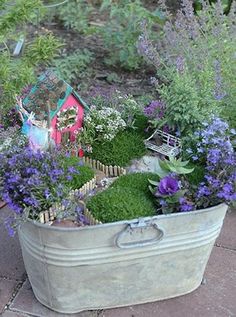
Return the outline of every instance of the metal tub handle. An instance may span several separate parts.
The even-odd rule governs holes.
[[[125,227],[126,228],[119,233],[118,233],[115,239],[115,243],[118,248],[125,249],[141,247],[152,245],[160,242],[164,235],[164,231],[160,228],[158,226],[156,223],[148,222],[146,222],[141,219],[136,223],[130,223]],[[126,235],[135,233],[135,229],[150,229],[148,228],[152,228],[156,231],[156,235],[154,238],[143,240],[131,242],[122,242],[122,240],[125,240]]]

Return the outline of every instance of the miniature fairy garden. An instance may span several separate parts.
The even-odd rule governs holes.
[[[198,12],[184,1],[182,10],[178,12],[176,21],[172,19],[165,5],[160,7],[165,17],[159,26],[163,28],[160,45],[155,45],[152,34],[154,18],[143,20],[140,26],[140,35],[137,44],[138,56],[137,63],[145,61],[155,69],[158,78],[152,78],[153,94],[140,99],[115,89],[107,95],[97,93],[84,100],[73,87],[60,76],[55,68],[44,71],[36,82],[20,91],[15,101],[6,94],[6,100],[12,102],[12,110],[1,117],[0,144],[0,196],[14,212],[4,223],[12,236],[18,224],[22,221],[31,220],[55,226],[85,226],[133,219],[175,212],[189,212],[217,205],[223,202],[235,205],[236,193],[235,121],[233,124],[229,105],[235,103],[232,71],[235,67],[233,40],[233,7],[228,16],[224,13],[219,1],[214,6],[206,5]],[[219,47],[214,44],[217,34],[224,39],[224,49],[219,42]],[[211,18],[212,23],[203,22],[206,16]],[[228,53],[223,56],[219,53],[222,49]],[[131,58],[129,68],[134,67]],[[185,32],[178,32],[183,27]],[[204,51],[208,52],[208,60]],[[125,58],[121,64],[125,64]]]

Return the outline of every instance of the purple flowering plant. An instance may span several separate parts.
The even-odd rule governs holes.
[[[16,227],[20,221],[29,218],[35,220],[39,220],[39,213],[48,210],[55,202],[60,202],[69,195],[70,187],[70,179],[79,172],[74,167],[63,168],[60,158],[57,152],[35,152],[28,147],[22,148],[14,147],[0,154],[0,195],[13,211],[11,216],[6,220],[5,224],[9,231],[9,234],[13,234]]]
[[[182,161],[182,159],[175,159],[174,157],[170,157],[170,160],[164,160],[166,161],[159,160],[158,167],[156,171],[160,179],[158,182],[149,180],[150,184],[149,188],[152,193],[156,198],[157,203],[159,206],[162,213],[168,213],[181,211],[180,208],[180,200],[182,200],[188,192],[186,184],[185,175],[192,173],[194,169],[188,166],[189,161]]]
[[[235,204],[236,198],[236,154],[232,144],[231,139],[234,133],[234,130],[230,129],[228,123],[217,117],[213,117],[209,123],[205,122],[203,124],[203,129],[199,130],[195,132],[196,140],[195,151],[191,151],[191,149],[186,149],[193,161],[203,163],[205,167],[205,173],[203,182],[200,183],[196,194],[197,201],[197,205],[206,207],[224,201],[229,204],[231,203]]]
[[[209,122],[204,122],[201,128],[194,133],[195,137],[195,145],[185,151],[192,161],[190,169],[189,161],[183,161],[179,159],[170,158],[170,161],[160,161],[157,172],[160,178],[159,182],[150,181],[151,185],[150,188],[155,197],[160,208],[163,213],[176,212],[185,212],[213,206],[224,202],[230,205],[236,205],[236,154],[231,142],[230,137],[234,131],[230,130],[228,124],[220,118],[213,116]],[[199,166],[202,173],[201,178],[199,175]]]

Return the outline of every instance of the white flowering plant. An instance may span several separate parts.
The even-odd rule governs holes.
[[[24,135],[20,133],[20,130],[18,126],[13,127],[9,127],[6,129],[0,126],[0,152],[6,151],[17,145],[19,147],[23,148],[27,143],[27,139]]]
[[[124,94],[119,91],[119,90],[114,89],[104,90],[106,89],[96,87],[96,88],[93,92],[93,96],[91,100],[94,105],[99,109],[103,107],[108,107],[116,110],[120,113],[122,118],[125,122],[127,127],[133,128],[134,126],[135,120],[135,116],[141,114],[143,111],[143,105],[138,102],[137,102],[131,94]]]
[[[91,106],[90,112],[85,115],[84,120],[83,128],[81,128],[77,135],[77,142],[82,146],[87,144],[92,145],[95,141],[101,142],[110,141],[116,136],[118,132],[124,130],[126,127],[126,122],[122,118],[121,113],[114,109],[107,107],[102,107],[99,109],[95,106]]]

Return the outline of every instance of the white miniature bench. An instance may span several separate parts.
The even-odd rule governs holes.
[[[144,141],[146,147],[156,152],[168,157],[172,156],[175,157],[180,154],[181,150],[181,140],[178,138],[168,133],[166,133],[158,129],[157,129],[149,138]],[[157,137],[160,141],[160,144],[157,144]]]

